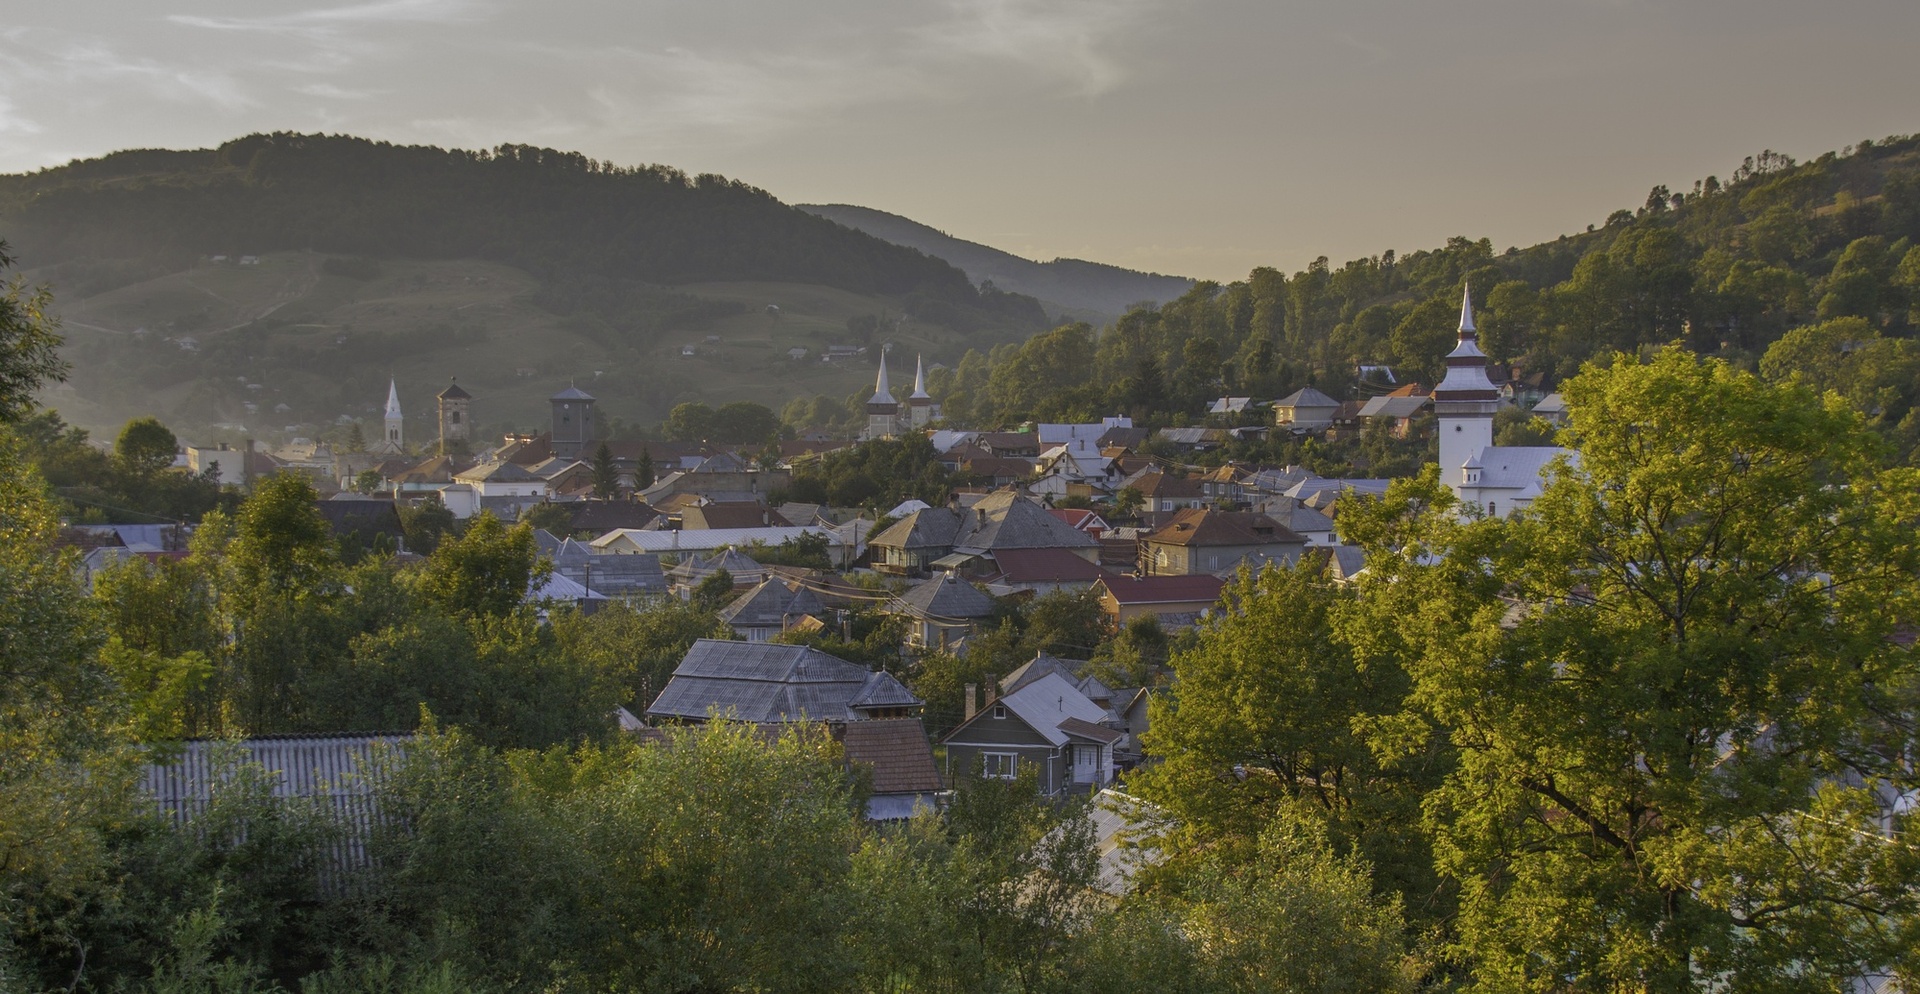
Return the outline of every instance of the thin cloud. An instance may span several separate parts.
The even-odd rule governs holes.
[[[1096,96],[1115,90],[1126,78],[1125,64],[1109,50],[1112,43],[1131,29],[1156,6],[1146,0],[1071,0],[1062,3],[1039,0],[952,0],[948,17],[917,32],[926,51],[962,62],[1010,63],[1065,81],[1077,96]]]
[[[269,17],[217,17],[182,14],[167,15],[166,20],[177,25],[220,31],[257,32],[303,35],[332,30],[342,26],[390,23],[447,23],[471,19],[481,6],[470,0],[381,0],[377,2],[305,11]]]

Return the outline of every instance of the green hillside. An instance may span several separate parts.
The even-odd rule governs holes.
[[[976,283],[990,282],[1002,290],[1037,297],[1053,311],[1091,320],[1111,320],[1137,304],[1160,304],[1177,298],[1193,287],[1194,280],[1067,258],[1040,263],[988,246],[956,238],[929,226],[895,214],[859,206],[837,205],[797,205],[801,209],[898,245],[913,248],[961,268]]]
[[[190,434],[230,421],[267,436],[373,412],[389,375],[400,377],[408,404],[419,405],[453,375],[485,399],[477,415],[502,426],[536,424],[544,397],[569,379],[595,383],[613,417],[652,422],[680,401],[751,397],[775,404],[797,395],[851,393],[872,378],[871,362],[831,366],[814,361],[827,344],[894,345],[951,361],[970,345],[1018,340],[1044,326],[1047,316],[1032,298],[976,288],[952,265],[796,210],[745,184],[656,166],[625,170],[570,154],[510,145],[488,152],[449,151],[322,136],[256,135],[203,151],[134,151],[0,180],[0,230],[32,280],[54,285],[75,374],[48,399],[78,424],[105,429],[138,414],[155,413]],[[796,345],[810,350],[807,363],[787,359]]]
[[[1073,419],[1122,411],[1151,424],[1189,418],[1222,393],[1272,399],[1309,384],[1343,399],[1377,388],[1354,382],[1358,365],[1391,365],[1402,379],[1433,381],[1455,337],[1462,289],[1473,291],[1482,348],[1496,361],[1547,389],[1594,358],[1674,343],[1754,369],[1774,359],[1772,376],[1802,372],[1843,393],[1908,449],[1920,450],[1920,238],[1920,136],[1894,136],[1800,162],[1774,151],[1747,158],[1726,177],[1705,177],[1688,188],[1653,187],[1642,204],[1616,211],[1600,223],[1539,245],[1497,251],[1487,238],[1455,237],[1442,247],[1401,254],[1389,251],[1336,266],[1323,257],[1292,273],[1264,267],[1231,284],[1204,282],[1161,308],[1133,310],[1096,336],[1068,329],[971,357],[934,379],[949,418],[983,424],[1028,418]],[[1241,458],[1284,460],[1301,452],[1240,452]],[[1798,336],[1786,352],[1768,352],[1791,333]]]

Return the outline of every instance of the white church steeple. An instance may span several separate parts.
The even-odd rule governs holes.
[[[384,415],[385,431],[382,447],[397,453],[404,449],[403,412],[397,394],[397,382],[390,377],[389,392]]]
[[[1487,374],[1487,357],[1478,347],[1469,288],[1464,288],[1457,344],[1447,356],[1445,376],[1431,393],[1439,425],[1439,459],[1441,482],[1459,492],[1466,479],[1466,467],[1493,443],[1493,418],[1499,404],[1498,390]]]

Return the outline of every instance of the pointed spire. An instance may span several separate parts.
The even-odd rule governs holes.
[[[1471,298],[1470,286],[1463,286],[1463,294],[1459,330],[1463,335],[1472,334],[1477,331],[1474,321]]]
[[[886,360],[886,349],[882,347],[878,374],[876,382],[876,392],[870,400],[868,405],[897,405],[895,398],[891,395]]]
[[[910,397],[910,401],[919,400],[932,400],[926,389],[924,364],[923,357],[916,355],[916,370],[913,391]]]
[[[390,378],[389,396],[386,403],[385,418],[401,418],[402,410],[397,394],[397,382]]]

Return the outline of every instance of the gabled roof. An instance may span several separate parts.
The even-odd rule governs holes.
[[[566,504],[572,515],[571,530],[599,534],[622,528],[644,528],[659,516],[659,512],[647,504],[634,501],[587,499]]]
[[[1275,403],[1275,407],[1322,407],[1333,408],[1338,406],[1339,402],[1321,391],[1309,386],[1300,389]]]
[[[1000,680],[1000,691],[1002,695],[1010,694],[1050,674],[1060,676],[1078,687],[1080,679],[1076,674],[1073,662],[1044,652],[1038,652],[1035,657],[1010,672]]]
[[[944,787],[933,758],[929,740],[919,718],[901,718],[848,722],[841,731],[841,744],[848,762],[865,766],[871,770],[871,791],[877,795],[926,793],[940,790]]]
[[[1077,717],[1069,717],[1059,722],[1058,729],[1071,737],[1089,740],[1102,744],[1109,745],[1124,737],[1123,733]]]
[[[1175,444],[1188,445],[1199,445],[1222,442],[1228,437],[1228,433],[1218,428],[1199,426],[1191,427],[1169,427],[1160,429],[1158,433],[1159,437]]]
[[[992,599],[952,573],[947,573],[912,588],[891,602],[890,610],[924,619],[972,619],[990,616],[995,611]]]
[[[861,716],[848,705],[868,687],[871,674],[866,668],[808,647],[702,639],[691,647],[647,713],[653,716],[703,721],[712,712],[731,713],[737,720],[768,723],[813,720],[840,722],[858,720]]]
[[[1072,508],[1049,508],[1047,512],[1077,530],[1086,531],[1095,528],[1105,531],[1112,527],[1096,512],[1088,509]]]
[[[1145,605],[1171,603],[1209,602],[1217,600],[1225,585],[1221,578],[1201,574],[1192,575],[1112,576],[1099,581],[1116,602],[1122,605]]]
[[[1098,544],[1091,536],[1060,521],[1038,504],[1021,496],[1013,490],[1001,490],[988,495],[962,514],[958,531],[952,543],[955,549],[997,553],[1001,550],[1023,548],[1091,548]]]
[[[720,620],[738,627],[782,627],[789,621],[805,615],[819,615],[826,611],[816,594],[805,587],[791,588],[782,580],[769,577],[724,607],[719,613]]]
[[[1365,569],[1365,552],[1361,547],[1349,545],[1335,545],[1328,548],[1327,572],[1332,578],[1342,581],[1350,581]]]
[[[959,516],[949,509],[942,507],[917,511],[891,525],[880,533],[869,538],[869,545],[910,549],[943,548],[951,547],[959,526]]]
[[[682,508],[680,513],[683,530],[707,530],[724,528],[791,527],[790,523],[777,512],[758,502],[736,501],[702,501]]]
[[[1331,532],[1334,527],[1332,518],[1315,509],[1302,506],[1296,507],[1285,513],[1283,519],[1289,528],[1297,534],[1320,532]]]
[[[1098,565],[1067,549],[1004,549],[993,553],[994,561],[1006,581],[1016,583],[1055,582],[1090,582],[1106,574]]]
[[[1574,455],[1572,450],[1554,446],[1488,446],[1475,456],[1481,471],[1479,482],[1473,486],[1487,489],[1496,488],[1524,491],[1531,489],[1536,491],[1543,482],[1543,473],[1548,463],[1560,455]]]
[[[1428,406],[1432,399],[1428,396],[1389,396],[1372,397],[1359,412],[1360,417],[1387,417],[1404,418],[1416,415]]]
[[[1189,547],[1230,547],[1275,544],[1303,544],[1304,540],[1290,529],[1267,515],[1250,512],[1230,512],[1207,509],[1186,509],[1178,512],[1158,528],[1143,537],[1144,541],[1155,544]]]
[[[995,701],[1056,747],[1066,744],[1072,735],[1102,741],[1086,730],[1088,725],[1098,729],[1102,721],[1108,719],[1108,711],[1090,700],[1070,682],[1056,673],[1050,673]],[[985,708],[947,735],[948,742],[991,712],[993,708]],[[1062,725],[1076,718],[1079,723],[1070,730]]]
[[[765,577],[765,568],[749,557],[733,548],[721,548],[710,556],[688,555],[665,574],[679,582],[696,582],[724,569],[738,581],[751,576]]]
[[[1203,495],[1201,483],[1198,479],[1175,477],[1159,471],[1150,471],[1139,476],[1131,485],[1145,497],[1165,499],[1197,498]]]
[[[553,395],[549,400],[560,401],[595,401],[594,397],[570,384],[569,387]]]
[[[919,707],[926,703],[911,692],[895,677],[885,671],[875,671],[869,675],[861,690],[849,702],[849,707],[858,710],[888,708]]]
[[[516,483],[523,482],[541,482],[543,478],[512,462],[493,462],[480,464],[456,474],[454,479],[464,482]]]

